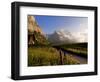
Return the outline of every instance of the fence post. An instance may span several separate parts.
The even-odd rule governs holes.
[[[60,64],[63,65],[63,55],[62,50],[58,50],[60,51]]]

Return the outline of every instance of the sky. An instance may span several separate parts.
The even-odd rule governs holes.
[[[36,21],[42,30],[44,34],[54,34],[55,32],[55,31],[60,33],[59,37],[63,37],[64,39],[68,39],[68,36],[70,36],[69,38],[69,40],[75,40],[76,38],[77,42],[88,42],[88,17],[78,17],[72,16],[74,17],[70,16],[53,16],[39,15],[35,15],[34,18],[35,16]],[[70,34],[72,35],[71,37]]]
[[[44,33],[45,34],[51,34],[55,32],[53,31],[57,31],[62,30],[72,32],[72,33],[86,31],[88,28],[88,18],[86,17],[78,17],[64,16],[53,16],[39,15],[35,15],[35,17],[36,21]]]

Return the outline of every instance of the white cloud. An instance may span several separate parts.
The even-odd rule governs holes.
[[[76,32],[78,33],[73,33],[73,36],[76,38],[77,42],[87,42],[88,40],[88,34],[85,32]]]
[[[70,32],[64,29],[60,29],[62,30],[57,31],[60,35],[61,36],[64,38],[62,39],[66,38],[64,39],[68,38],[70,40],[76,40],[78,42],[87,42],[88,40],[88,29],[82,29],[78,32]]]

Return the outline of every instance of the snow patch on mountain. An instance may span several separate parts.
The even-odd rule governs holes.
[[[48,40],[52,43],[55,44],[62,44],[75,43],[83,42],[87,42],[87,32],[74,32],[74,33],[64,30],[58,30],[60,31],[55,31],[53,34],[47,35]]]

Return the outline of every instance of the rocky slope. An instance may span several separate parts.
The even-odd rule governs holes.
[[[34,16],[28,16],[28,31],[29,33],[33,33],[35,31],[42,34],[42,30],[41,29],[37,23]]]
[[[50,43],[48,41],[44,35],[42,30],[37,23],[34,16],[28,16],[28,45],[33,45],[31,46],[36,45],[48,45]]]

